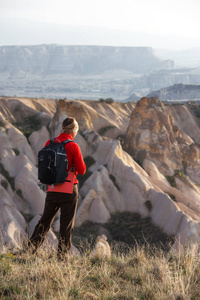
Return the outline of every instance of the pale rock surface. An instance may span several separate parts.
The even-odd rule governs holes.
[[[0,243],[0,248],[3,248],[4,243],[8,247],[12,246],[19,247],[20,247],[23,240],[26,236],[26,223],[24,218],[18,210],[15,204],[7,191],[1,186],[0,187],[0,236],[1,234]]]
[[[45,145],[45,144],[50,137],[49,131],[47,130],[46,126],[42,126],[42,128],[38,131],[34,131],[29,137],[29,141],[34,152],[36,158],[39,150],[41,150]]]
[[[178,188],[172,187],[167,180],[159,171],[155,165],[155,164],[148,160],[145,160],[143,164],[145,169],[148,173],[150,177],[149,179],[152,184],[153,184],[154,188],[158,191],[167,193],[169,195],[173,195],[177,201],[176,204],[179,208],[194,220],[200,221],[200,213],[198,216],[198,207],[197,207],[199,202],[198,198],[197,189],[194,185],[189,184],[189,182],[184,182],[179,179],[175,177],[176,182],[179,183]],[[195,208],[193,204],[194,209],[190,209],[191,204],[189,194],[190,196],[190,193],[188,194],[184,192],[184,187],[186,191],[189,189],[191,193],[195,193],[197,205]],[[180,187],[181,185],[183,188],[182,190]],[[195,200],[193,199],[192,203]]]
[[[139,212],[143,217],[150,215],[154,223],[156,224],[169,234],[177,235],[183,219],[186,213],[192,217],[194,221],[199,220],[199,216],[192,210],[184,204],[188,199],[185,194],[176,188],[171,187],[163,174],[158,171],[158,169],[154,163],[148,160],[145,161],[146,172],[135,162],[130,157],[127,153],[123,152],[119,143],[114,141],[103,140],[93,132],[87,132],[89,154],[92,155],[96,162],[90,169],[94,172],[90,178],[85,183],[80,192],[84,198],[83,203],[87,197],[90,199],[87,204],[90,208],[91,202],[91,198],[93,199],[97,196],[93,194],[93,197],[88,197],[87,193],[92,187],[97,193],[100,180],[97,175],[94,176],[95,172],[100,173],[102,163],[107,164],[107,168],[115,179],[115,183],[119,187],[121,196],[123,200],[122,212],[124,210],[135,212]],[[152,205],[152,209],[150,213],[145,205],[145,201],[151,201]],[[173,202],[169,196],[166,193],[174,195],[178,202]],[[81,226],[78,223],[79,215],[77,215],[77,226]],[[105,197],[110,200],[115,198]],[[181,242],[186,244],[186,239]],[[84,210],[87,211],[88,207]],[[84,221],[88,218],[87,216]]]
[[[196,215],[196,212],[189,208],[184,204],[180,202],[176,202],[176,204],[181,211],[182,211],[194,221],[200,222],[200,217],[197,213]]]
[[[185,247],[186,246],[191,245],[191,242],[195,240],[195,241],[199,242],[200,232],[200,222],[194,222],[186,215],[184,215],[181,221],[178,232],[177,231],[175,243],[173,245],[171,251],[176,250],[176,251],[181,249]]]
[[[54,221],[53,224],[53,230],[58,233],[60,229],[60,215],[59,218]]]
[[[35,214],[41,213],[43,208],[45,195],[43,191],[39,188],[38,184],[37,173],[37,169],[35,165],[35,157],[30,147],[27,142],[26,138],[17,130],[13,130],[10,128],[8,132],[10,132],[10,136],[5,133],[4,131],[0,131],[0,141],[1,139],[0,147],[0,151],[1,163],[3,164],[4,168],[15,180],[15,189],[21,190],[24,198],[30,203],[30,213]],[[13,150],[17,145],[20,151],[18,156]],[[13,142],[19,143],[18,145]]]
[[[82,188],[80,189],[80,193],[84,198],[87,194],[89,190],[90,191],[91,189],[95,191],[98,196],[104,203],[110,213],[113,213],[117,211],[121,211],[124,210],[123,202],[119,191],[112,181],[109,176],[109,174],[106,168],[102,166],[100,166],[100,168],[91,175],[84,184]]]
[[[193,185],[188,182],[181,180],[178,178],[176,178],[176,184],[178,188],[185,196],[185,197],[187,200],[183,202],[187,207],[192,209],[194,211],[200,216],[200,191],[197,187]]]
[[[89,216],[89,211],[91,204],[93,201],[97,196],[96,192],[94,190],[90,189],[88,192],[88,193],[84,198],[84,199],[81,204],[77,211],[75,221],[75,226],[81,226],[84,222],[88,220]]]
[[[10,142],[6,133],[4,130],[0,130],[0,156],[1,162],[3,165],[6,171],[12,176],[13,176],[13,162],[16,156],[12,148],[12,144],[10,144]]]
[[[28,145],[27,140],[25,136],[17,129],[14,127],[12,127],[8,129],[8,137],[13,148],[16,148],[22,154],[26,155],[26,156],[34,165],[36,162],[35,157],[33,153],[33,151],[29,144]]]
[[[155,179],[160,181],[161,182],[167,185],[169,185],[169,183],[165,176],[159,171],[157,167],[152,161],[145,159],[143,162],[143,167],[150,177],[155,180]]]
[[[194,129],[193,136],[184,127],[184,118],[188,119],[192,130],[195,126],[188,111],[180,111],[181,115],[176,114],[157,100],[143,98],[137,105],[131,116],[130,125],[129,120],[130,114],[135,105],[121,104],[115,103],[110,105],[96,101],[54,101],[22,99],[0,102],[0,111],[3,119],[6,123],[6,128],[0,128],[0,163],[15,181],[15,191],[7,182],[5,176],[1,175],[0,198],[1,211],[8,219],[0,219],[2,229],[8,242],[16,246],[19,245],[18,230],[21,239],[25,234],[26,223],[19,210],[23,213],[29,213],[36,216],[42,213],[44,205],[45,193],[39,189],[37,177],[36,154],[41,145],[49,138],[49,134],[45,126],[30,136],[31,148],[20,131],[13,127],[8,121],[22,121],[20,111],[23,107],[23,115],[28,116],[40,110],[38,116],[45,119],[44,123],[46,124],[48,117],[44,114],[53,117],[50,127],[53,136],[60,133],[62,120],[66,117],[73,115],[79,121],[81,134],[77,135],[76,141],[80,146],[84,156],[90,156],[96,161],[89,169],[93,174],[89,177],[80,190],[82,200],[77,211],[75,226],[80,226],[87,220],[104,224],[108,221],[112,213],[125,211],[138,212],[142,217],[151,216],[153,222],[169,234],[174,234],[183,246],[190,241],[198,241],[200,236],[199,187],[199,171],[200,153],[196,142],[199,130]],[[125,146],[130,155],[123,150],[119,141],[112,139],[125,133],[128,126]],[[170,186],[164,175],[174,176],[177,188]],[[186,171],[188,178],[182,178],[174,174],[175,169]],[[103,130],[104,139],[91,129],[97,131]],[[31,224],[32,230],[39,219],[39,215]],[[134,160],[132,156],[143,164],[144,169]],[[146,202],[151,201],[152,208],[147,208]],[[177,202],[172,201],[169,195],[173,195]],[[58,242],[51,236],[53,245]],[[21,191],[23,197],[17,194],[16,190]],[[20,152],[17,155],[16,149]],[[182,132],[178,126],[182,127]]]
[[[103,224],[108,222],[110,217],[110,214],[104,203],[101,199],[98,198],[98,195],[92,202],[90,208],[89,214],[88,216],[88,220],[95,223],[101,223]]]
[[[75,138],[74,140],[80,147],[82,154],[83,157],[86,157],[88,154],[88,146],[86,140],[78,133]]]
[[[166,233],[176,235],[178,229],[180,225],[181,215],[184,215],[183,214],[180,210],[170,198],[166,194],[162,193],[160,193],[152,189],[150,189],[148,193],[148,197],[152,204],[151,216],[154,223],[162,228]]]
[[[94,248],[91,253],[91,257],[93,258],[104,259],[109,259],[111,256],[111,249],[108,242],[107,241],[107,237],[103,234],[99,236],[96,239]]]
[[[81,204],[77,211],[75,223],[75,226],[80,226],[86,221],[91,221],[97,223],[103,224],[107,222],[108,222],[109,218],[110,218],[110,214],[103,201],[101,197],[101,195],[99,195],[92,189],[90,189]]]
[[[200,141],[200,129],[194,117],[189,110],[185,105],[181,105],[174,107],[175,106],[170,106],[170,110],[174,118],[174,122],[177,127],[191,137],[195,143],[199,143]]]
[[[195,172],[195,168],[200,162],[200,150],[194,143],[191,137],[179,129],[175,123],[170,107],[166,106],[156,98],[143,98],[137,102],[136,106],[131,115],[130,119],[130,123],[127,131],[124,148],[130,154],[137,160],[142,162],[147,159],[153,162],[164,175],[173,175],[174,170],[182,170],[183,168],[190,169],[191,174],[191,167]],[[195,125],[193,123],[193,127],[196,128]]]
[[[122,205],[119,211],[125,211],[138,212],[142,214],[142,216],[147,216],[148,214],[147,208],[144,206],[145,198],[145,194],[148,189],[152,187],[146,178],[147,174],[139,165],[132,160],[128,154],[123,153],[121,146],[119,141],[103,141],[98,137],[94,136],[92,139],[91,147],[94,152],[93,156],[99,165],[106,165],[110,173],[115,179],[116,183],[119,188],[119,192],[121,195],[121,201]],[[111,197],[114,199],[116,197]],[[91,135],[89,138],[91,139]]]
[[[110,213],[125,211],[138,212],[144,217],[149,214],[147,207],[145,206],[146,198],[146,194],[151,185],[146,178],[148,175],[142,168],[132,161],[132,166],[129,166],[127,162],[131,160],[129,156],[125,154],[126,159],[122,161],[122,151],[120,143],[118,141],[114,142],[110,140],[103,141],[102,139],[93,132],[88,132],[89,144],[91,144],[90,154],[93,154],[96,164],[89,169],[93,169],[93,174],[88,179],[80,190],[80,194],[85,198],[89,190],[95,190],[96,194],[103,200],[105,205]],[[103,162],[111,172],[112,181],[106,168],[102,166]]]
[[[9,120],[11,122],[22,122],[23,124],[24,118],[24,117],[28,117],[31,115],[37,114],[39,118],[44,119],[45,116],[45,123],[48,118],[53,116],[56,110],[56,105],[57,101],[53,99],[39,99],[39,100],[28,98],[11,98],[1,97],[0,106],[0,111],[4,117],[5,120]]]
[[[80,131],[89,130],[93,130],[97,132],[103,128],[104,135],[112,138],[116,138],[120,135],[125,135],[131,112],[135,105],[135,103],[112,103],[112,105],[105,103],[101,103],[97,101],[70,100],[59,100],[58,103],[57,111],[52,121],[51,126],[54,135],[58,134],[63,120],[67,117],[74,116],[78,123],[79,123]]]

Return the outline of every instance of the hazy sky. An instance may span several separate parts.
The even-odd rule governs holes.
[[[117,43],[117,31],[119,34],[119,45],[120,43],[120,34],[127,32],[127,39],[122,39],[123,46],[139,46],[138,42],[145,45],[145,41],[136,40],[140,33],[148,36],[146,43],[151,43],[152,36],[152,43],[157,42],[156,47],[165,47],[169,43],[171,47],[180,45],[180,47],[200,47],[200,19],[199,15],[200,9],[200,0],[101,0],[0,0],[0,23],[2,30],[0,37],[0,44],[15,44],[26,43],[30,44],[32,39],[32,43],[58,43],[58,35],[59,28],[77,27],[82,28],[93,27],[93,35],[91,35],[91,45],[94,37],[95,27],[98,32],[97,37],[102,27],[102,34],[100,39],[94,39],[95,44],[100,43],[108,44],[110,39],[110,44]],[[79,30],[75,39],[73,30],[72,35],[72,39],[70,42],[70,35],[66,35],[67,39],[63,39],[63,43],[70,43],[77,40],[77,44],[83,43],[84,39]],[[48,28],[40,25],[40,30],[30,24],[37,22],[54,23],[56,31],[54,33],[53,24],[49,27],[52,31],[52,35],[46,33]],[[129,35],[137,33],[135,42]],[[105,28],[110,33],[106,40]],[[113,35],[115,40],[111,41]],[[89,37],[85,41],[90,41]],[[164,40],[169,41],[164,44]]]

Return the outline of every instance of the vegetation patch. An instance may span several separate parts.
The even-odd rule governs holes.
[[[121,134],[119,135],[118,135],[116,139],[120,141],[121,145],[123,145],[125,140],[125,135]]]
[[[16,127],[28,138],[31,134],[31,133],[40,129],[42,125],[42,122],[40,118],[39,117],[38,113],[36,114],[32,114],[34,115],[27,116],[23,118],[23,122],[17,122],[13,124]]]
[[[12,189],[14,190],[15,188],[14,177],[11,177],[8,172],[9,171],[6,171],[2,163],[0,161],[0,172],[6,179],[10,184]]]
[[[198,300],[200,287],[200,266],[198,245],[191,245],[177,252],[167,252],[162,250],[161,247],[156,247],[141,236],[141,244],[137,243],[129,246],[126,243],[126,252],[122,243],[116,241],[122,230],[129,231],[133,226],[139,232],[148,226],[152,235],[158,233],[148,224],[147,219],[141,219],[137,214],[123,213],[111,217],[112,221],[109,224],[116,227],[116,239],[111,245],[111,257],[107,258],[99,257],[95,258],[92,254],[93,248],[93,244],[88,244],[88,247],[83,249],[80,256],[72,255],[67,255],[67,261],[58,261],[56,251],[39,249],[36,255],[32,255],[27,250],[17,254],[16,256],[9,252],[6,254],[0,254],[0,299],[64,299],[75,300],[91,299],[95,300],[99,299],[112,300],[171,299],[169,300],[191,299]],[[98,224],[91,223],[88,232],[94,232],[94,228]],[[86,224],[79,229],[86,235]],[[138,221],[140,222],[140,228],[136,228]],[[120,226],[123,217],[124,226]]]
[[[94,164],[95,162],[94,158],[91,156],[86,156],[84,159],[84,161],[86,165],[87,169],[88,168]]]
[[[169,176],[167,175],[165,176],[171,186],[176,188],[177,186],[176,187],[176,182],[174,176]]]
[[[189,181],[189,177],[185,174],[183,170],[175,170],[174,172],[174,176],[176,176],[187,182]]]
[[[102,136],[103,135],[109,130],[115,128],[115,126],[113,125],[108,125],[110,126],[102,127],[103,128],[99,129],[98,134]]]
[[[114,101],[114,99],[113,98],[109,98],[103,99],[105,98],[101,98],[100,97],[99,102],[104,102],[108,104],[112,104]]]
[[[12,149],[17,157],[18,155],[19,157],[20,151],[18,149],[14,148],[12,148]]]
[[[117,189],[120,191],[120,188],[116,181],[116,178],[111,174],[109,174],[109,176],[112,181]]]
[[[192,111],[194,115],[198,118],[200,118],[200,105],[194,102],[189,102],[188,104],[190,111]]]
[[[1,186],[5,189],[7,190],[8,186],[8,182],[7,181],[2,179],[1,182]]]
[[[174,195],[170,194],[168,194],[171,199],[175,202],[177,202],[176,197]]]
[[[148,210],[151,211],[152,209],[152,204],[150,200],[148,200],[144,203]]]
[[[5,123],[2,121],[0,121],[0,127],[4,127],[3,128],[5,127]]]
[[[141,246],[145,246],[150,245],[161,249],[167,251],[169,250],[171,245],[174,241],[174,236],[170,236],[165,233],[157,226],[153,224],[150,217],[143,218],[137,213],[124,212],[122,213],[117,213],[111,216],[109,222],[103,225],[101,224],[90,222],[86,222],[80,227],[75,227],[73,239],[74,239],[74,244],[77,248],[81,249],[83,244],[85,248],[88,244],[93,245],[95,240],[102,228],[108,233],[108,240],[110,244],[120,243],[124,249],[128,249],[130,247]]]
[[[200,272],[199,255],[197,247],[189,248],[174,255],[166,253],[158,249],[152,254],[151,248],[138,247],[130,249],[126,254],[122,254],[119,250],[118,245],[112,249],[111,258],[95,259],[91,256],[91,248],[80,256],[68,256],[68,260],[61,262],[56,260],[56,253],[51,252],[50,257],[47,251],[39,250],[38,254],[34,256],[26,252],[21,254],[16,257],[9,253],[0,256],[0,284],[0,299],[62,299],[77,300],[90,299],[95,300],[99,299],[112,300],[171,299],[169,300],[191,299],[198,300],[200,287]]]
[[[16,193],[19,197],[23,198],[23,195],[21,189],[17,189],[16,192]]]

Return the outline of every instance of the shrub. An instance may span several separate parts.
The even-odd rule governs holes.
[[[115,128],[115,126],[113,125],[108,125],[110,126],[103,127],[99,129],[98,134],[102,136],[103,135],[109,130]]]
[[[22,192],[21,189],[17,189],[16,192],[16,193],[19,197],[23,198]]]
[[[17,157],[20,153],[20,151],[18,149],[14,148],[11,149],[14,151],[14,152]]]
[[[174,175],[175,176],[179,177],[184,180],[187,181],[189,181],[189,177],[185,174],[183,170],[175,170]]]
[[[7,181],[2,179],[1,182],[1,186],[5,189],[9,188],[8,187],[8,182]]]
[[[169,176],[167,175],[165,176],[168,181],[172,187],[176,187],[176,184],[174,176]]]
[[[38,113],[31,115],[23,118],[23,122],[19,122],[12,124],[15,126],[28,138],[32,132],[36,131],[40,129],[42,125],[42,122],[40,118],[39,117]]]
[[[109,176],[112,181],[117,189],[120,191],[120,188],[116,181],[115,177],[111,174]]]
[[[0,172],[6,179],[10,184],[12,189],[14,190],[15,186],[14,179],[14,177],[11,177],[8,172],[9,171],[6,171],[2,163],[0,163]]]
[[[5,123],[2,121],[0,121],[0,127],[4,127],[3,128],[5,127]]]
[[[152,209],[152,204],[150,200],[148,200],[144,203],[148,210],[151,211]]]
[[[108,98],[104,101],[108,104],[112,104],[114,102],[113,98]]]

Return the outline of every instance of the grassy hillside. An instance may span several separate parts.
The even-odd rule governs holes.
[[[17,300],[30,299],[59,299],[80,300],[84,299],[93,300],[143,300],[147,299],[152,300],[179,300],[188,299],[199,300],[200,290],[200,266],[199,251],[197,245],[175,253],[169,251],[170,245],[174,241],[174,237],[168,236],[152,223],[150,218],[141,218],[138,214],[124,213],[114,214],[108,223],[103,225],[88,222],[75,229],[73,236],[73,243],[81,252],[69,254],[66,261],[57,261],[56,251],[39,249],[36,255],[25,252],[14,255],[10,252],[0,255],[0,299],[13,299]],[[94,254],[96,236],[103,232],[107,234],[112,256]]]
[[[152,252],[150,247],[145,247],[130,248],[126,255],[121,253],[117,244],[111,248],[112,253],[110,258],[95,257],[91,255],[91,249],[89,249],[80,256],[69,256],[68,262],[58,262],[55,255],[50,255],[46,252],[39,250],[37,256],[31,256],[27,253],[16,256],[9,254],[0,256],[0,299],[14,299],[18,300],[27,299],[91,299],[113,300],[162,299],[178,300],[185,299],[199,299],[200,291],[200,262],[197,247],[190,248],[180,253],[172,254],[167,254],[160,250],[156,250]]]

